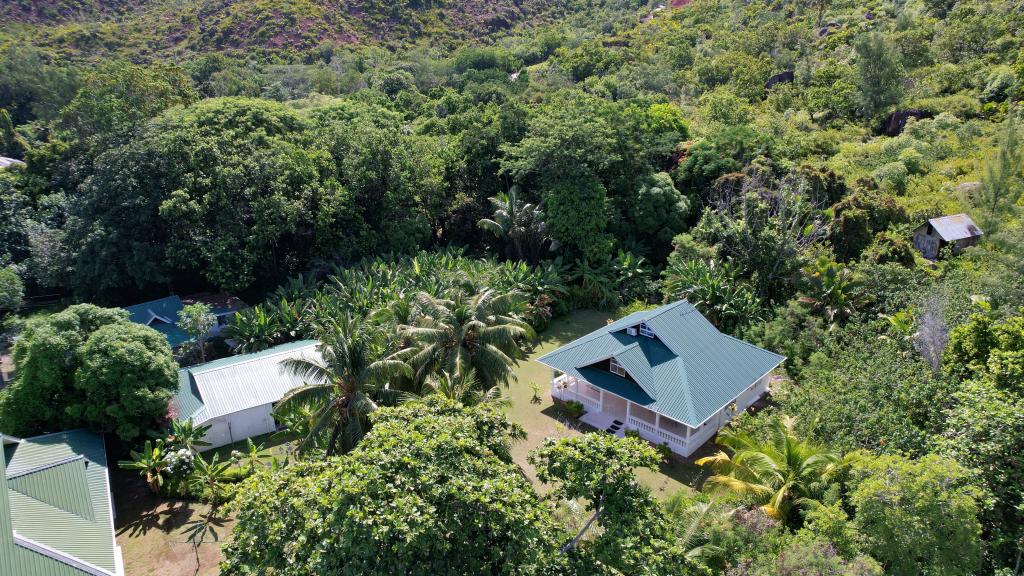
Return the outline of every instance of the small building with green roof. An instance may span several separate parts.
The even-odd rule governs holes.
[[[192,420],[194,424],[210,426],[205,439],[213,448],[275,431],[278,426],[273,417],[273,410],[280,399],[291,390],[304,384],[303,378],[285,369],[283,363],[290,359],[303,359],[317,361],[321,359],[315,340],[303,340],[275,346],[259,352],[233,356],[181,369],[179,373],[179,388],[171,402],[172,417],[179,421]]]
[[[676,453],[689,457],[738,413],[749,407],[767,392],[770,373],[784,361],[784,357],[720,332],[687,301],[679,301],[655,309],[633,313],[539,358],[539,362],[552,369],[551,392],[556,399],[579,401],[587,412],[580,420],[598,429],[622,436],[627,430],[635,430],[644,438],[659,444],[666,444]]]
[[[102,435],[81,429],[24,439],[1,435],[3,449],[0,468],[0,574],[15,576],[123,576],[124,568],[120,549],[116,542],[113,510],[105,449]]]
[[[234,314],[246,307],[245,303],[238,298],[219,294],[202,293],[183,298],[175,295],[124,307],[131,321],[148,326],[165,335],[171,347],[175,348],[189,341],[190,337],[178,324],[180,314],[184,306],[199,302],[208,304],[216,321],[208,336],[216,336],[220,334],[223,327]]]

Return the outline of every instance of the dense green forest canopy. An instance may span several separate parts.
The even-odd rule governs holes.
[[[449,475],[512,495],[507,526],[525,539],[506,550],[527,573],[600,567],[634,573],[646,551],[658,560],[649,573],[805,574],[1012,574],[1024,547],[1024,360],[1024,229],[1020,102],[1024,99],[1024,16],[1015,4],[990,0],[836,1],[553,1],[323,2],[316,0],[63,2],[12,2],[0,16],[0,154],[26,163],[0,171],[0,318],[13,333],[23,326],[15,310],[45,297],[118,306],[168,294],[212,289],[240,295],[256,306],[234,318],[226,331],[245,352],[304,337],[319,337],[338,350],[328,375],[394,358],[417,365],[393,381],[403,392],[485,403],[504,384],[529,337],[555,315],[586,307],[637,309],[660,300],[689,299],[718,329],[786,355],[785,378],[772,385],[773,407],[732,427],[745,444],[729,446],[715,461],[725,494],[680,495],[663,508],[639,490],[626,503],[660,524],[657,534],[615,515],[568,557],[556,550],[571,534],[488,440],[470,439],[476,416],[440,409],[370,416],[322,418],[323,426],[366,425],[333,459],[260,475],[239,492],[247,507],[227,567],[235,573],[288,560],[287,544],[324,518],[361,511],[362,501],[322,499],[335,481],[378,495],[342,462],[392,480],[401,461],[376,458],[393,441],[375,431],[445,430],[432,445],[400,447],[412,456],[471,452],[468,469],[417,461],[415,473]],[[27,367],[0,397],[0,411],[51,403],[23,431],[76,423],[135,437],[145,423],[102,414],[80,394],[103,386],[127,343],[160,360],[126,367],[144,374],[147,422],[168,392],[167,349],[116,319],[93,333],[32,320],[14,350]],[[618,462],[648,464],[647,451],[591,440],[552,444],[536,455],[562,493],[596,510],[604,478],[635,487]],[[967,213],[984,233],[977,245],[926,260],[913,243],[914,231],[931,217]],[[357,397],[384,406],[395,401],[379,379],[324,378],[338,402]],[[306,507],[272,535],[279,548],[259,549],[265,522],[287,503],[266,496],[290,488]],[[473,338],[489,329],[504,358],[467,357]],[[377,552],[340,538],[331,550],[379,568]],[[417,500],[461,507],[461,494],[432,492],[420,483],[412,488]],[[399,558],[447,557],[427,534]],[[478,548],[460,559],[476,567],[500,565],[504,558]],[[336,446],[305,428],[314,460]],[[72,359],[59,371],[36,370],[56,354]],[[118,407],[139,391],[119,389],[108,400]],[[766,465],[739,470],[731,464],[749,456]],[[312,566],[336,566],[331,555],[311,557]],[[567,454],[589,464],[575,468],[557,458]],[[346,356],[344,344],[359,341],[362,353]],[[52,401],[61,390],[72,391],[65,406]],[[790,447],[813,460],[786,459]]]

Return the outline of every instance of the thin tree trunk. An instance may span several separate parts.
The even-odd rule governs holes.
[[[586,532],[590,529],[591,525],[599,518],[603,511],[603,503],[604,495],[602,494],[599,498],[595,512],[592,516],[574,538],[563,547],[560,551],[563,554],[570,550],[575,549],[578,543]]]

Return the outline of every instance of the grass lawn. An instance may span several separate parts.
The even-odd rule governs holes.
[[[513,447],[513,457],[539,489],[546,490],[536,479],[534,470],[527,462],[527,452],[540,445],[546,436],[564,436],[582,433],[575,430],[580,425],[572,424],[566,425],[550,395],[550,369],[534,360],[539,357],[605,324],[613,317],[608,313],[590,310],[584,310],[556,319],[546,331],[540,335],[540,341],[516,370],[518,381],[511,384],[508,391],[512,404],[508,411],[511,419],[524,427],[528,434],[527,439]],[[670,463],[662,465],[660,471],[639,470],[638,475],[641,481],[650,488],[657,498],[664,499],[681,489],[699,487],[706,474],[689,459],[674,458]],[[541,401],[537,403],[532,402],[531,382],[539,385]],[[694,458],[699,457],[709,451],[709,447],[703,447]]]
[[[249,439],[258,447],[262,447],[258,453],[262,461],[266,464],[274,457],[283,462],[290,449],[289,443],[293,438],[285,434],[271,433],[253,437]],[[239,465],[244,467],[248,462],[248,443],[245,439],[237,442],[204,452],[203,456],[208,460],[216,455],[221,462],[230,460],[232,452],[237,451],[242,453],[243,457]]]

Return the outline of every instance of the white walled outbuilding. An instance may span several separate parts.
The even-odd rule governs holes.
[[[275,431],[277,425],[272,415],[274,405],[291,390],[304,384],[302,378],[284,369],[283,364],[288,359],[320,360],[317,341],[308,340],[280,345],[260,352],[230,357],[182,369],[179,373],[179,391],[172,400],[176,420],[192,419],[193,424],[211,426],[205,438],[214,448]]]
[[[211,448],[219,447],[252,437],[270,433],[278,429],[272,415],[273,404],[264,404],[230,414],[202,423],[211,427],[205,438],[207,442],[211,442]]]

